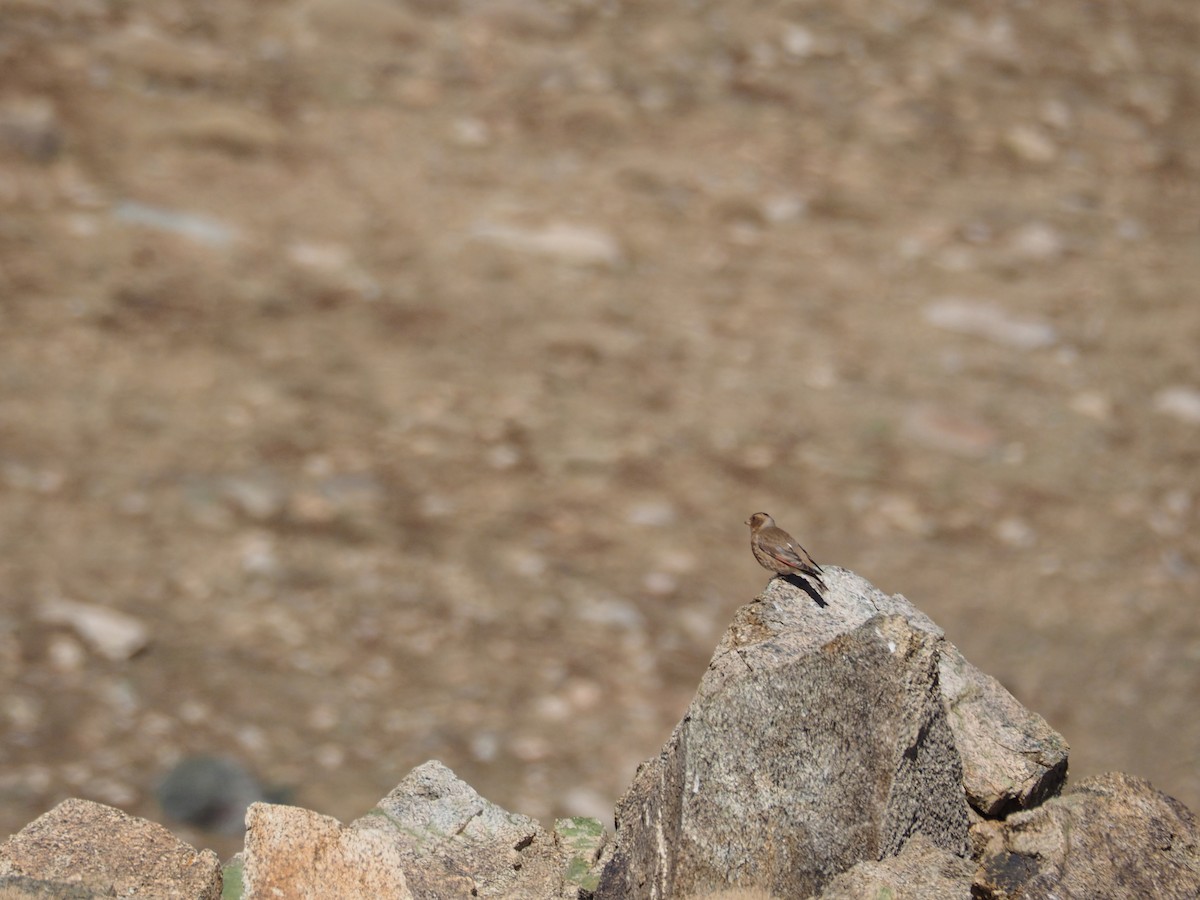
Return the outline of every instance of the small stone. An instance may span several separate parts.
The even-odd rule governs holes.
[[[86,659],[86,652],[79,642],[66,635],[60,634],[52,636],[47,647],[47,656],[51,665],[56,671],[64,673],[81,671]]]
[[[500,471],[511,469],[521,461],[521,454],[518,448],[510,444],[499,444],[488,449],[486,456],[488,464],[491,468]]]
[[[221,488],[223,496],[241,513],[251,519],[258,521],[274,519],[282,513],[287,503],[287,492],[279,477],[274,472],[262,471],[226,477],[223,481]]]
[[[1042,222],[1032,222],[1021,227],[1010,236],[1008,243],[1012,255],[1019,260],[1034,262],[1046,262],[1060,257],[1065,249],[1065,241],[1058,230]]]
[[[37,96],[11,99],[0,106],[0,145],[6,145],[15,149],[30,160],[40,163],[48,163],[58,156],[64,143],[64,134],[54,106],[49,100]]]
[[[318,765],[329,771],[336,771],[344,765],[346,757],[345,749],[339,745],[328,743],[317,747],[314,753],[314,758]]]
[[[26,694],[20,694],[10,691],[0,698],[0,714],[6,719],[8,733],[18,735],[24,739],[38,728],[44,713],[44,704],[40,699]]]
[[[491,132],[486,122],[474,117],[463,117],[455,120],[452,124],[452,140],[458,146],[471,149],[477,149],[487,147],[491,142]]]
[[[65,475],[60,471],[32,467],[18,462],[8,461],[0,465],[0,476],[8,486],[41,494],[54,494],[65,484]]]
[[[584,267],[617,267],[622,263],[624,255],[615,237],[607,231],[593,227],[560,223],[554,223],[535,228],[526,228],[508,225],[481,223],[472,228],[471,237],[478,241],[511,251],[555,260],[570,265]]]
[[[510,553],[509,562],[512,570],[521,576],[532,579],[539,579],[544,575],[548,567],[547,560],[543,555],[533,551],[515,549]]]
[[[1154,396],[1154,407],[1157,411],[1171,416],[1183,422],[1190,424],[1200,424],[1200,390],[1189,386],[1171,386],[1161,390]]]
[[[631,506],[626,515],[626,521],[631,524],[639,526],[661,528],[671,526],[677,519],[677,512],[673,504],[667,501],[644,501]]]
[[[135,225],[184,237],[199,243],[215,247],[223,247],[233,242],[238,236],[237,228],[212,217],[200,214],[147,205],[132,201],[123,201],[113,209],[112,214],[117,221],[124,224]]]
[[[1048,98],[1042,104],[1039,110],[1039,116],[1043,123],[1060,131],[1068,129],[1074,123],[1075,117],[1073,110],[1066,102],[1059,98]]]
[[[475,759],[481,762],[491,762],[496,759],[500,748],[500,741],[493,732],[484,732],[471,737],[469,744],[470,752]]]
[[[41,603],[38,613],[41,620],[50,624],[69,626],[93,649],[111,661],[125,661],[140,652],[149,642],[149,629],[140,619],[122,612],[94,604],[82,603],[59,598],[52,598]]]
[[[285,252],[290,261],[300,267],[318,272],[339,272],[352,267],[354,263],[353,254],[350,248],[344,244],[301,240],[293,242],[287,246]]]
[[[1026,162],[1038,165],[1045,165],[1055,160],[1058,154],[1058,147],[1044,131],[1036,126],[1028,124],[1020,124],[1010,129],[1004,136],[1004,143],[1018,158]]]
[[[536,712],[539,718],[552,722],[561,722],[567,720],[573,713],[571,705],[567,699],[561,696],[553,694],[548,694],[540,698],[535,705]]]
[[[769,224],[779,224],[797,221],[803,218],[808,208],[807,200],[802,195],[787,193],[771,195],[762,202],[762,216]]]
[[[991,304],[954,298],[948,298],[927,305],[923,312],[926,321],[941,329],[985,338],[993,342],[1023,350],[1034,350],[1052,346],[1058,342],[1057,332],[1050,324],[1034,319],[1019,319],[1011,316],[1006,310]]]
[[[1025,521],[1015,517],[1008,517],[997,522],[994,528],[994,533],[1000,541],[1010,546],[1018,548],[1027,548],[1036,545],[1036,533]]]
[[[677,592],[679,585],[678,577],[670,573],[661,571],[651,571],[642,578],[642,585],[648,594],[662,597],[669,596]]]
[[[266,577],[275,577],[281,570],[281,565],[274,540],[270,534],[250,534],[243,539],[241,549],[241,560],[243,570],[248,574]]]
[[[215,149],[233,156],[253,156],[272,153],[284,144],[286,133],[271,117],[246,108],[227,104],[190,104],[186,112],[157,126],[162,137],[182,143]]]
[[[790,56],[797,58],[808,58],[816,48],[816,40],[812,32],[808,29],[795,23],[789,23],[784,26],[781,41],[784,51]]]
[[[1083,391],[1073,396],[1069,402],[1069,407],[1075,412],[1101,422],[1108,422],[1112,416],[1112,401],[1107,395],[1099,391]]]
[[[453,515],[458,510],[458,504],[455,499],[445,494],[429,493],[421,496],[418,501],[418,507],[421,515],[428,518],[437,519],[445,518]]]
[[[319,703],[310,709],[307,718],[307,723],[312,729],[323,732],[331,730],[336,727],[340,720],[340,715],[337,707],[329,703]]]

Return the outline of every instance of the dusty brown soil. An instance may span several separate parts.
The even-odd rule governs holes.
[[[679,717],[729,616],[767,580],[748,552],[745,517],[765,508],[823,563],[847,566],[926,609],[965,653],[1068,736],[1075,775],[1123,768],[1200,808],[1200,422],[1200,54],[1200,4],[1162,0],[1133,5],[812,1],[804,4],[329,0],[212,3],[0,0],[0,835],[16,829],[67,795],[90,797],[159,820],[154,784],[185,753],[235,755],[309,807],[347,820],[363,812],[416,764],[436,756],[501,805],[533,815],[606,814],[640,760],[656,752]],[[112,660],[45,612],[59,598],[123,611],[149,629],[144,652]]]

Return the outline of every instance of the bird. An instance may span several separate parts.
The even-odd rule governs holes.
[[[745,523],[751,527],[751,546],[755,559],[763,568],[781,575],[801,575],[812,581],[823,595],[826,589],[822,576],[823,570],[791,535],[777,526],[773,518],[765,512],[756,512]]]

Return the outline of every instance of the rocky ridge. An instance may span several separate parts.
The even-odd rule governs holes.
[[[901,595],[887,596],[850,571],[829,567],[824,604],[781,577],[737,612],[714,654],[687,712],[657,757],[642,764],[617,808],[615,837],[595,819],[559,819],[552,830],[491,803],[436,760],[417,767],[371,811],[349,824],[297,807],[255,802],[248,809],[245,849],[223,866],[212,851],[196,851],[156,824],[83,799],[65,800],[0,846],[0,898],[189,897],[595,898],[742,896],[848,898],[891,892],[917,898],[1136,897],[1194,898],[1200,894],[1200,833],[1193,812],[1140,778],[1114,772],[1066,787],[1068,744],[1041,717],[1021,706],[997,681],[969,664],[935,624]]]

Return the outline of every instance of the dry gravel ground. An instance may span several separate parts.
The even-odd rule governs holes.
[[[220,751],[239,758],[309,808],[350,820],[424,760],[438,757],[496,803],[542,818],[565,812],[606,816],[640,760],[656,752],[683,710],[730,615],[766,581],[749,552],[745,517],[765,508],[822,562],[847,566],[923,607],[966,654],[1067,735],[1075,775],[1126,769],[1200,809],[1200,301],[1200,3],[1158,0],[1135,4],[817,0],[792,4],[333,0],[188,3],[177,0],[0,0],[0,835],[15,830],[69,794],[159,819],[155,782],[183,754]],[[89,631],[75,603],[126,613],[115,641]]]

